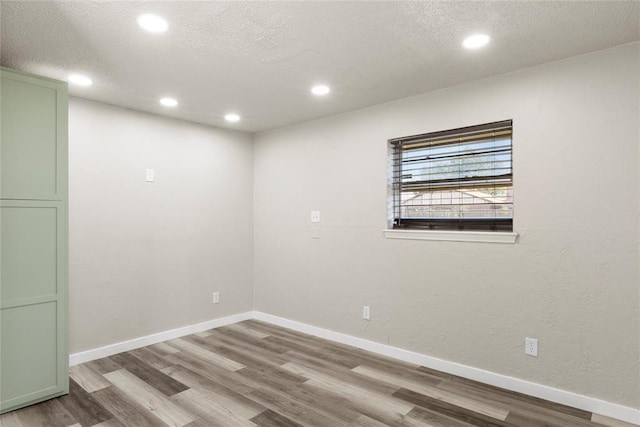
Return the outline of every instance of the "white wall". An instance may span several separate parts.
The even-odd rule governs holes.
[[[252,144],[250,135],[213,128],[142,113],[71,97],[69,110],[70,180],[69,196],[70,264],[70,353],[76,352],[249,310],[252,305]],[[145,168],[155,169],[155,183],[145,183]],[[215,289],[221,291],[221,303],[213,306],[210,296]]]
[[[257,310],[452,361],[634,407],[640,407],[639,228],[639,44],[631,44],[341,115],[255,135],[254,157],[254,270],[255,306]],[[516,245],[386,240],[381,234],[387,223],[387,139],[513,118],[515,229],[521,236]],[[540,339],[540,356],[535,359],[524,355],[524,338],[528,336]],[[320,239],[310,239],[310,210],[321,210]],[[372,305],[372,321],[361,320],[362,304]]]

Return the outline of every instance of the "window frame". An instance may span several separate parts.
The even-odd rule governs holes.
[[[448,236],[452,233],[460,232],[471,233],[504,233],[516,235],[513,231],[513,119],[499,121],[447,130],[391,139],[387,141],[390,152],[389,170],[390,174],[390,228],[394,231],[440,232],[440,235]],[[439,218],[435,217],[415,218],[402,217],[402,193],[401,189],[403,177],[402,168],[403,158],[402,145],[409,144],[424,143],[426,147],[438,145],[444,147],[448,145],[460,144],[462,140],[455,142],[440,144],[434,141],[450,138],[466,138],[473,143],[473,135],[481,135],[488,132],[499,132],[505,130],[509,131],[509,180],[507,185],[502,185],[509,188],[512,196],[510,203],[505,203],[511,205],[511,217],[471,217]],[[503,175],[494,174],[492,175],[477,175],[486,179],[494,179]],[[385,233],[386,236],[393,234],[397,238],[402,238],[403,233]],[[459,174],[455,179],[459,182],[463,176]],[[415,232],[403,234],[415,236]]]

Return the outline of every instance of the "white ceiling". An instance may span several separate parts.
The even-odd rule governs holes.
[[[0,61],[2,65],[64,80],[72,72],[86,73],[95,83],[89,88],[70,87],[71,94],[131,108],[222,127],[255,132],[343,112],[458,84],[640,39],[640,1],[563,2],[486,2],[436,1],[342,2],[320,1],[297,2],[79,1],[2,1],[0,10],[1,42]],[[156,13],[169,20],[169,30],[159,35],[140,30],[135,20],[140,13]],[[461,48],[462,38],[480,31],[493,37],[489,46],[476,52]],[[330,95],[321,99],[309,94],[310,85],[324,81],[333,88]],[[157,104],[161,96],[174,96],[181,104],[172,110]],[[236,125],[225,122],[223,116],[233,110],[243,117]]]

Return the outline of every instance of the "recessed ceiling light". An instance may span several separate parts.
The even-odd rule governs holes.
[[[322,96],[327,94],[330,92],[330,88],[328,86],[324,85],[317,85],[312,87],[311,92],[315,95]]]
[[[240,120],[240,116],[236,114],[232,113],[225,115],[225,120],[232,122],[236,122]]]
[[[478,34],[467,37],[463,42],[463,46],[468,49],[476,49],[484,46],[488,44],[490,40],[490,36],[483,34]]]
[[[168,98],[163,98],[158,102],[164,106],[170,107],[174,107],[178,105],[178,103],[176,99],[170,98],[166,97]]]
[[[143,14],[145,15],[140,15],[137,19],[139,26],[148,31],[158,33],[166,31],[168,29],[168,25],[167,21],[163,18],[159,16],[151,14]]]
[[[68,81],[73,84],[81,86],[89,86],[93,84],[92,80],[88,77],[83,75],[77,74],[73,74],[68,77]]]

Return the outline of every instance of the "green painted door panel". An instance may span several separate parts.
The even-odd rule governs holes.
[[[55,201],[1,200],[0,205],[0,245],[1,253],[0,310],[0,413],[63,394],[68,393],[67,299],[67,223],[66,202]]]
[[[38,206],[34,207],[3,206],[1,213],[0,235],[1,247],[1,292],[3,301],[47,295],[53,295],[57,293],[57,276],[56,272],[57,246],[57,207]]]
[[[0,179],[0,414],[64,394],[68,391],[67,299],[68,263],[67,162],[67,95],[65,83],[29,75],[2,68],[0,88]]]
[[[2,82],[0,86],[0,137],[2,141],[0,155],[0,198],[7,199],[61,200],[66,199],[67,153],[66,149],[67,127],[67,104],[66,83],[38,78],[2,69]]]
[[[56,318],[57,305],[56,301],[1,309],[1,323],[2,345],[0,349],[2,361],[2,382],[0,390],[4,404],[8,407],[22,398],[59,390],[58,371],[57,330],[56,323],[51,320]]]

